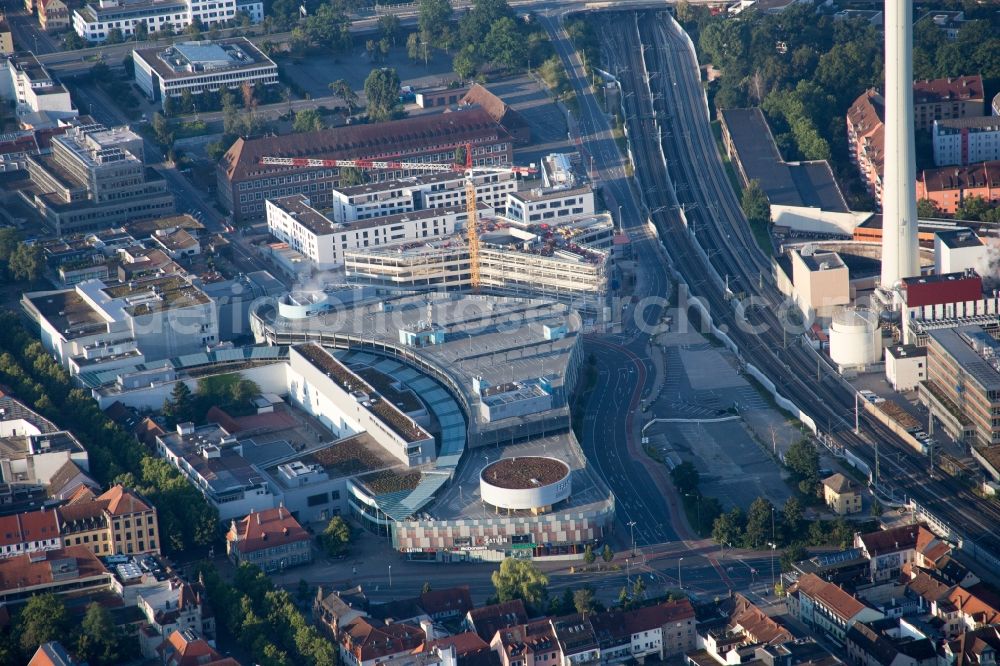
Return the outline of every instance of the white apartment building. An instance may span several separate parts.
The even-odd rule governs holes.
[[[446,236],[466,227],[468,214],[464,205],[410,211],[341,223],[335,222],[312,207],[310,201],[305,195],[298,194],[266,201],[268,229],[273,236],[308,258],[317,270],[329,270],[344,264],[346,252],[362,248],[378,247]],[[481,215],[491,215],[494,211],[483,203],[479,208]]]
[[[72,103],[70,93],[50,75],[48,71],[32,53],[6,57],[6,66],[0,73],[0,97],[15,101],[16,106],[15,111],[20,125],[27,129],[43,129],[57,126],[60,121],[76,118],[78,114]]]
[[[541,223],[570,216],[589,215],[595,213],[595,207],[593,191],[589,185],[569,189],[554,188],[550,189],[537,188],[519,192],[508,193],[506,216],[513,220],[526,223]]]
[[[992,116],[980,116],[935,120],[932,129],[934,164],[939,167],[946,166],[965,165],[983,162],[1000,160],[1000,117]]]
[[[180,97],[185,90],[194,94],[226,88],[237,89],[245,83],[269,85],[278,83],[277,65],[246,38],[239,38],[217,41],[180,42],[168,46],[137,50],[133,52],[135,67],[135,82],[149,99],[163,103],[168,97]]]
[[[22,307],[29,317],[39,325],[41,342],[72,375],[87,371],[134,367],[139,363],[202,351],[205,347],[218,342],[218,321],[214,302],[186,276],[172,274],[107,287],[101,280],[91,280],[75,285],[74,289],[25,293],[22,297]]]
[[[455,172],[444,172],[348,187],[342,187],[331,191],[331,215],[336,222],[349,222],[432,208],[462,206],[466,205],[465,175]],[[506,205],[508,194],[517,191],[518,185],[515,174],[511,173],[474,174],[477,202],[485,204],[501,212]]]
[[[112,29],[119,29],[126,40],[135,35],[136,25],[144,22],[150,35],[168,29],[178,32],[197,21],[205,28],[216,27],[237,19],[237,0],[167,0],[160,2],[153,0],[98,0],[98,3],[89,3],[73,11],[72,24],[74,31],[87,41],[97,43],[104,42]]]

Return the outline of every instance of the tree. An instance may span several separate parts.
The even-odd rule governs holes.
[[[689,461],[684,461],[673,468],[670,472],[671,479],[675,487],[682,495],[697,492],[700,481],[700,474],[696,467]]]
[[[609,564],[613,561],[614,557],[614,553],[609,544],[605,544],[605,545],[602,551],[602,558],[604,562]]]
[[[407,38],[406,44],[407,56],[411,61],[416,61],[422,59],[423,57],[421,46],[421,41],[417,33],[410,33]]]
[[[933,218],[940,217],[941,212],[936,203],[929,199],[923,198],[917,200],[917,212],[919,218]]]
[[[0,273],[6,273],[11,258],[18,248],[21,242],[21,234],[15,227],[5,227],[0,229]]]
[[[452,68],[455,74],[463,81],[470,79],[476,73],[477,66],[476,48],[472,45],[466,45],[455,55],[452,61]]]
[[[347,108],[347,112],[349,116],[353,114],[358,104],[358,96],[349,83],[344,79],[339,79],[328,85],[333,94],[341,98]]]
[[[76,50],[88,47],[88,43],[74,31],[69,31],[63,39],[63,46],[64,50]]]
[[[643,578],[641,574],[637,575],[632,589],[633,598],[637,600],[643,598],[645,591],[645,583]]]
[[[461,17],[459,24],[459,38],[461,44],[482,44],[492,27],[507,19],[513,19],[514,15],[506,0],[474,0],[472,8]]]
[[[194,397],[190,389],[184,381],[179,381],[175,383],[170,396],[164,403],[162,412],[169,423],[195,422],[198,418]]]
[[[799,489],[804,494],[811,495],[814,491],[816,485],[819,481],[819,454],[815,445],[807,438],[803,438],[792,445],[785,455],[785,464],[793,473],[799,482]]]
[[[764,224],[770,222],[771,218],[770,204],[765,193],[757,180],[751,180],[748,186],[743,192],[741,196],[741,207],[748,221],[752,224]]]
[[[11,256],[9,262],[9,272],[14,279],[26,282],[34,282],[40,278],[44,267],[44,253],[39,245],[21,243]]]
[[[389,14],[380,16],[377,23],[380,36],[390,41],[392,45],[396,45],[397,39],[401,31],[401,24],[397,15]]]
[[[791,570],[794,563],[807,558],[808,554],[801,542],[797,541],[786,547],[782,554],[780,560],[782,571],[787,571]]]
[[[979,221],[990,209],[989,203],[984,197],[978,196],[970,196],[965,198],[956,210],[955,219],[974,221]]]
[[[747,521],[743,541],[745,547],[757,548],[766,543],[772,533],[772,524],[774,507],[768,500],[759,496],[750,506],[747,515]]]
[[[177,101],[173,95],[167,94],[163,99],[162,106],[164,117],[170,117],[177,113]]]
[[[509,17],[504,17],[493,23],[483,42],[483,50],[489,60],[495,64],[510,70],[516,69],[523,66],[527,56],[526,45],[513,19]]]
[[[18,616],[16,624],[16,631],[19,636],[22,649],[27,653],[32,653],[41,644],[49,641],[66,639],[72,624],[67,610],[61,597],[51,593],[47,593],[30,597]]]
[[[367,109],[368,117],[374,122],[389,120],[395,112],[399,103],[400,80],[394,68],[380,68],[372,71],[365,80],[365,92],[367,100]]]
[[[591,545],[587,544],[585,547],[583,558],[586,565],[591,565],[595,562],[596,558]]]
[[[741,509],[735,506],[730,512],[721,515],[716,518],[713,524],[712,537],[714,541],[721,544],[733,546],[741,540],[745,526],[745,518]]]
[[[135,24],[134,28],[134,32],[136,41],[145,41],[148,37],[148,27],[145,21],[140,21]]]
[[[803,515],[803,511],[800,501],[795,497],[789,497],[782,510],[782,525],[785,533],[789,539],[793,538],[798,533]]]
[[[420,0],[419,6],[418,25],[422,41],[428,44],[434,44],[446,51],[451,45],[451,34],[450,25],[453,11],[449,0]]]
[[[157,112],[152,115],[151,125],[155,135],[157,143],[164,148],[170,146],[173,142],[173,133],[170,124],[162,114]]]
[[[430,582],[425,581],[423,585],[421,590],[422,594],[426,594],[430,592],[431,592],[432,588]]]
[[[493,572],[491,579],[499,602],[504,602],[519,598],[536,612],[544,608],[543,604],[547,595],[548,577],[537,569],[531,561],[512,558],[508,557],[502,561],[498,570]]]
[[[870,516],[877,518],[883,514],[884,510],[880,502],[876,499],[874,499],[871,505],[870,510]]]
[[[113,28],[108,31],[105,43],[109,45],[122,43],[124,41],[124,37],[121,29],[117,28]]]
[[[111,665],[120,663],[121,653],[121,638],[109,611],[98,603],[93,602],[88,605],[81,625],[80,632],[77,642],[77,652],[79,657],[91,664],[100,665]]]
[[[192,113],[196,111],[196,105],[193,94],[189,88],[184,88],[181,93],[180,98],[180,107],[182,113]]]
[[[573,594],[573,605],[577,613],[585,616],[589,613],[593,612],[594,606],[594,592],[592,588],[587,587],[576,590]]]
[[[341,516],[334,516],[330,521],[320,537],[321,544],[329,555],[335,557],[346,554],[352,539],[350,527]]]
[[[296,112],[292,128],[294,133],[303,133],[321,130],[325,128],[325,124],[322,118],[316,109],[305,109],[300,111]]]

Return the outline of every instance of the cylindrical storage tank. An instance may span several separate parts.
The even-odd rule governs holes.
[[[830,330],[830,355],[833,361],[840,366],[862,366],[879,362],[881,358],[881,339],[878,314],[870,310],[861,308],[844,308],[834,314]]]
[[[570,496],[570,467],[562,461],[550,457],[528,456],[502,459],[486,466],[480,474],[480,488],[482,500],[487,504],[499,509],[531,511],[536,514],[548,511],[551,507]]]

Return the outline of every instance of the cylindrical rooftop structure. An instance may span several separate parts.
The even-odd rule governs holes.
[[[565,462],[551,457],[525,456],[498,460],[486,466],[480,474],[480,491],[483,502],[499,509],[530,511],[534,514],[547,512],[556,504],[571,496],[570,467]]]

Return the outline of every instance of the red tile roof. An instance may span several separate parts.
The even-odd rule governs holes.
[[[814,574],[810,573],[800,577],[793,589],[797,590],[800,594],[804,594],[818,602],[845,621],[849,621],[867,607],[837,585],[823,580]]]
[[[0,561],[0,590],[7,590],[53,583],[52,563],[66,558],[74,560],[77,570],[77,578],[87,578],[108,573],[106,568],[88,546],[80,545],[42,552],[15,556]]]
[[[497,138],[509,138],[509,134],[483,109],[474,109],[442,114],[428,114],[384,123],[352,125],[312,132],[251,139],[239,138],[221,159],[220,166],[229,181],[242,180],[253,176],[288,171],[288,167],[259,165],[259,159],[266,156],[336,158],[370,158],[398,155],[439,146],[443,150],[453,149],[460,143],[471,141],[476,143]]]
[[[418,602],[421,608],[429,615],[433,617],[440,614],[458,614],[463,615],[473,608],[473,605],[469,591],[469,586],[463,586],[425,592],[420,594]]]
[[[207,643],[204,639],[197,637],[193,632],[174,630],[168,637],[157,649],[161,655],[166,666],[240,666],[235,659],[224,657]]]
[[[360,662],[415,650],[421,646],[425,639],[425,632],[418,627],[402,623],[383,624],[365,617],[358,617],[342,628],[341,641],[345,648]]]
[[[860,542],[870,558],[880,555],[908,550],[915,548],[920,530],[928,529],[922,525],[902,525],[889,529],[860,535]]]
[[[242,554],[283,545],[310,540],[310,536],[285,507],[278,508],[252,513],[237,522],[234,521],[235,533],[232,527],[227,535],[227,541],[239,540],[238,549]]]
[[[480,637],[490,642],[498,630],[509,627],[526,623],[528,618],[526,610],[522,600],[516,599],[511,601],[475,608],[468,612],[468,617]]]
[[[914,82],[913,100],[915,104],[939,103],[945,101],[965,101],[984,100],[984,87],[981,75],[955,77],[929,80],[918,80]]]
[[[1000,189],[1000,161],[990,161],[963,166],[954,166],[923,170],[918,178],[924,186],[926,192],[940,192],[974,188],[993,188]]]
[[[735,606],[730,621],[730,626],[734,628],[739,627],[752,642],[765,643],[771,645],[779,645],[793,640],[793,636],[786,628],[770,617],[741,594],[735,594]]]
[[[108,511],[114,516],[119,516],[129,514],[147,512],[151,510],[150,506],[143,501],[135,494],[131,491],[119,484],[114,486],[98,497],[98,501],[104,500],[108,501]]]
[[[51,510],[41,510],[0,517],[0,547],[8,546],[35,541],[44,541],[59,537],[58,519],[55,512]]]
[[[471,631],[465,632],[428,642],[422,648],[423,651],[429,651],[436,647],[454,647],[456,657],[460,657],[465,655],[474,653],[480,650],[489,648],[488,643],[482,639],[479,635]]]

